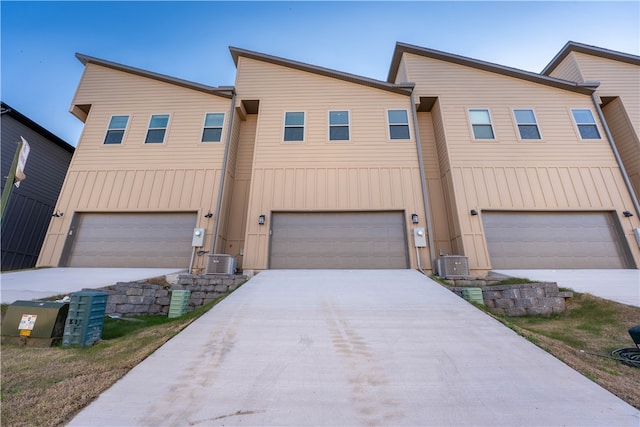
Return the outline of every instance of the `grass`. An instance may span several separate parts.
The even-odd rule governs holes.
[[[227,294],[181,317],[170,319],[166,316],[142,316],[132,320],[105,318],[102,340],[94,346],[83,348],[64,348],[60,347],[38,348],[7,344],[2,344],[2,381],[0,390],[2,426],[24,427],[29,426],[61,426],[66,424],[83,408],[130,370],[170,339],[228,295]],[[8,306],[4,303],[0,308],[3,316]]]
[[[103,333],[103,340],[94,346],[86,348],[36,348],[2,345],[1,421],[3,426],[60,426],[69,422],[74,415],[155,350],[216,304],[217,300],[180,318],[172,319],[162,316],[137,317],[136,321],[106,318]],[[596,354],[607,355],[616,348],[634,346],[627,329],[640,323],[640,308],[616,303],[585,294],[574,293],[574,297],[568,300],[566,312],[547,316],[506,317],[492,315],[531,342],[549,352],[591,380],[599,384],[640,410],[640,370]],[[2,315],[7,306],[3,304]]]
[[[627,331],[632,327],[640,324],[640,308],[617,303],[586,294],[574,292],[574,297],[567,300],[567,310],[563,313],[541,316],[510,317],[494,315],[497,319],[533,343],[552,354],[565,363],[638,409],[640,409],[640,369],[627,366],[617,361],[606,358],[614,349],[636,346]]]

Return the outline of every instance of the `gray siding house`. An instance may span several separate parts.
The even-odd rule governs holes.
[[[1,271],[15,270],[35,267],[55,205],[74,151],[72,146],[3,102],[1,108],[1,162],[2,190],[7,183],[6,179],[13,160],[15,151],[21,136],[27,140],[31,149],[25,171],[27,179],[21,182],[20,188],[14,188],[8,203],[1,231]]]

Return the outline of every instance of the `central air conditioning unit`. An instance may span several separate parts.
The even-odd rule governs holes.
[[[233,256],[225,254],[209,254],[207,260],[205,274],[212,274],[231,275],[235,275],[235,259]]]
[[[450,255],[439,256],[437,263],[437,273],[439,277],[455,279],[456,278],[466,278],[470,276],[468,263],[468,259],[466,256]]]

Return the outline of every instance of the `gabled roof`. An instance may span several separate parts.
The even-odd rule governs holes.
[[[312,65],[265,54],[234,47],[229,47],[234,62],[237,68],[239,57],[244,57],[298,70],[316,74],[349,82],[406,95],[410,95],[414,86],[413,84],[394,84],[383,81],[368,78],[352,74]]]
[[[2,114],[6,114],[30,129],[41,135],[48,140],[59,146],[68,152],[73,153],[75,148],[65,141],[48,130],[24,115],[2,101],[1,103]]]
[[[232,98],[233,88],[225,87],[226,88],[214,87],[205,85],[145,70],[112,62],[82,54],[76,52],[76,56],[85,66],[90,63],[102,66],[127,73],[157,80],[163,82],[187,88],[230,99]]]
[[[535,73],[478,60],[449,53],[398,42],[395,48],[388,77],[389,82],[394,81],[399,69],[403,53],[408,53],[477,69],[528,81],[578,93],[589,95],[593,93],[597,87],[599,83],[590,82],[582,84],[567,81],[542,75]]]
[[[564,58],[572,52],[577,52],[627,63],[634,65],[640,66],[640,56],[619,52],[585,44],[569,41],[542,71],[541,74],[548,75],[562,62]]]

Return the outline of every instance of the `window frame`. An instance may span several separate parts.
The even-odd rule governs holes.
[[[543,139],[542,135],[535,110],[532,108],[512,108],[512,114],[517,130],[518,139],[522,141],[542,141]],[[539,138],[525,138],[522,134],[520,126],[535,126]],[[520,123],[517,118],[516,111],[530,111],[533,116],[533,122]]]
[[[494,122],[489,108],[467,108],[467,117],[473,139],[475,141],[482,141],[486,142],[493,141],[497,141],[497,137],[494,126]],[[479,138],[476,136],[475,127],[473,126],[482,126],[486,127],[488,125],[485,123],[474,123],[471,117],[471,112],[475,111],[486,111],[489,118],[488,126],[492,134],[492,138]]]
[[[285,111],[283,121],[283,128],[282,141],[286,143],[301,143],[305,142],[305,136],[306,132],[305,132],[307,113],[304,111],[295,110],[297,111]],[[292,114],[302,114],[302,125],[295,124],[291,125],[287,125],[287,115],[291,113]],[[294,128],[302,128],[302,139],[287,139],[287,129],[291,129]]]
[[[351,133],[350,114],[350,110],[328,110],[328,142],[345,142],[351,141]],[[331,113],[346,113],[347,121],[346,125],[342,123],[335,124],[331,124]],[[347,139],[332,139],[332,128],[346,128],[347,132]]]
[[[144,145],[149,144],[155,145],[160,144],[165,144],[168,131],[171,120],[171,113],[163,113],[161,114],[151,114],[150,117],[144,141]],[[148,142],[149,136],[149,132],[153,130],[160,130],[160,129],[164,130],[162,141],[158,142]],[[159,117],[162,116],[167,116],[167,122],[165,127],[151,127],[152,122],[155,117]]]
[[[103,141],[103,145],[122,145],[124,141],[129,124],[131,115],[117,114],[119,115],[111,115]],[[115,117],[126,117],[127,119],[124,128],[117,128],[111,129],[111,123]],[[122,131],[121,137],[119,142],[107,142],[108,137],[112,131]]]
[[[578,134],[580,140],[591,140],[598,141],[602,140],[602,134],[597,123],[596,117],[593,112],[590,108],[571,108],[570,111],[572,119]],[[579,123],[576,118],[574,112],[577,111],[588,111],[593,121],[592,123],[581,122]],[[581,130],[581,126],[589,126],[594,128],[598,136],[594,138],[584,137]]]
[[[409,109],[403,108],[390,108],[386,110],[387,134],[388,140],[393,142],[406,141],[411,141],[412,139],[410,120],[410,116]],[[391,121],[390,112],[404,111],[406,115],[407,119],[406,123],[392,123]],[[401,127],[399,126],[406,127],[408,136],[405,138],[394,138],[393,136],[392,127]]]
[[[204,114],[204,119],[202,129],[202,133],[200,143],[218,143],[222,142],[224,132],[224,128],[226,117],[226,113],[222,112],[208,112]],[[220,136],[219,140],[215,141],[205,141],[205,134],[207,129],[220,129]],[[222,124],[219,126],[206,126],[208,115],[222,115]]]

